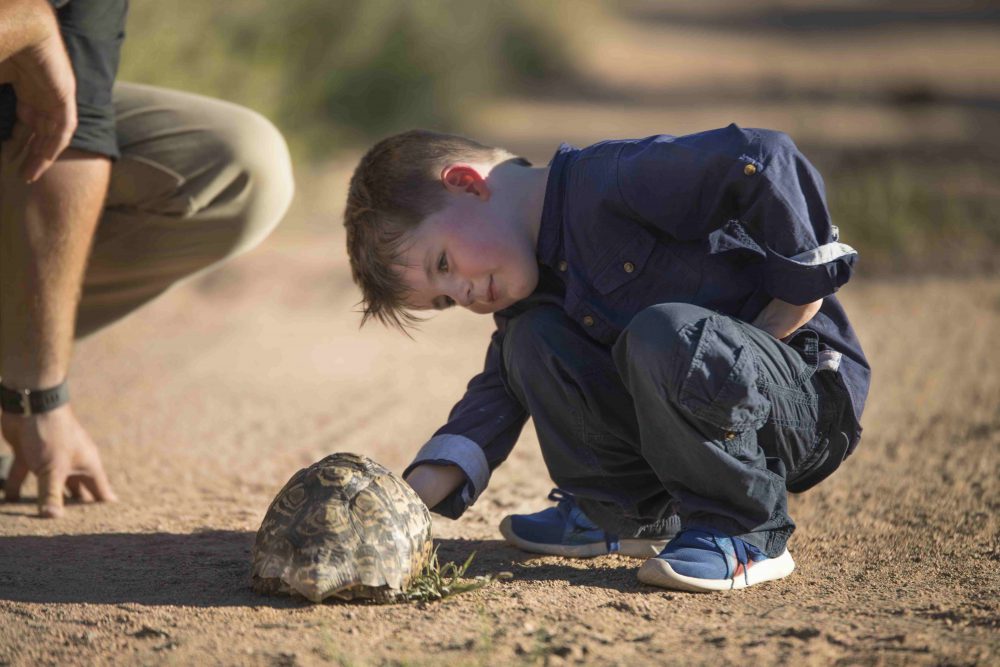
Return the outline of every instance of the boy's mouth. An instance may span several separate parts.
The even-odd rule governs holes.
[[[488,298],[490,303],[493,303],[496,299],[494,287],[493,275],[491,274],[488,286],[487,293]]]

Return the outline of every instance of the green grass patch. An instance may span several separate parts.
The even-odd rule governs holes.
[[[461,566],[453,562],[440,563],[438,556],[438,549],[436,545],[427,563],[419,574],[412,579],[405,595],[407,600],[413,602],[430,602],[482,588],[497,580],[512,578],[512,573],[505,572],[466,579],[465,575],[475,556],[474,551]]]

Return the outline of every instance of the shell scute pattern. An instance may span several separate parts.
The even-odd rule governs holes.
[[[427,561],[432,547],[430,517],[427,509],[407,483],[376,462],[357,454],[340,453],[331,455],[293,475],[272,502],[258,532],[252,552],[253,589],[263,593],[298,593],[316,603],[330,596],[342,599],[366,598],[387,601],[398,597]]]

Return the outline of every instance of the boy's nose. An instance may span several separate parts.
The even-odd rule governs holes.
[[[463,307],[468,307],[474,303],[473,291],[471,281],[460,281],[455,287],[453,291],[454,293],[449,296],[459,305]]]

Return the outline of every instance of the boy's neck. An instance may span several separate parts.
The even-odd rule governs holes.
[[[494,166],[489,175],[489,180],[493,182],[494,193],[502,196],[502,214],[509,220],[523,226],[523,230],[530,238],[532,243],[536,248],[541,222],[549,167],[532,167],[521,165],[511,160]]]

